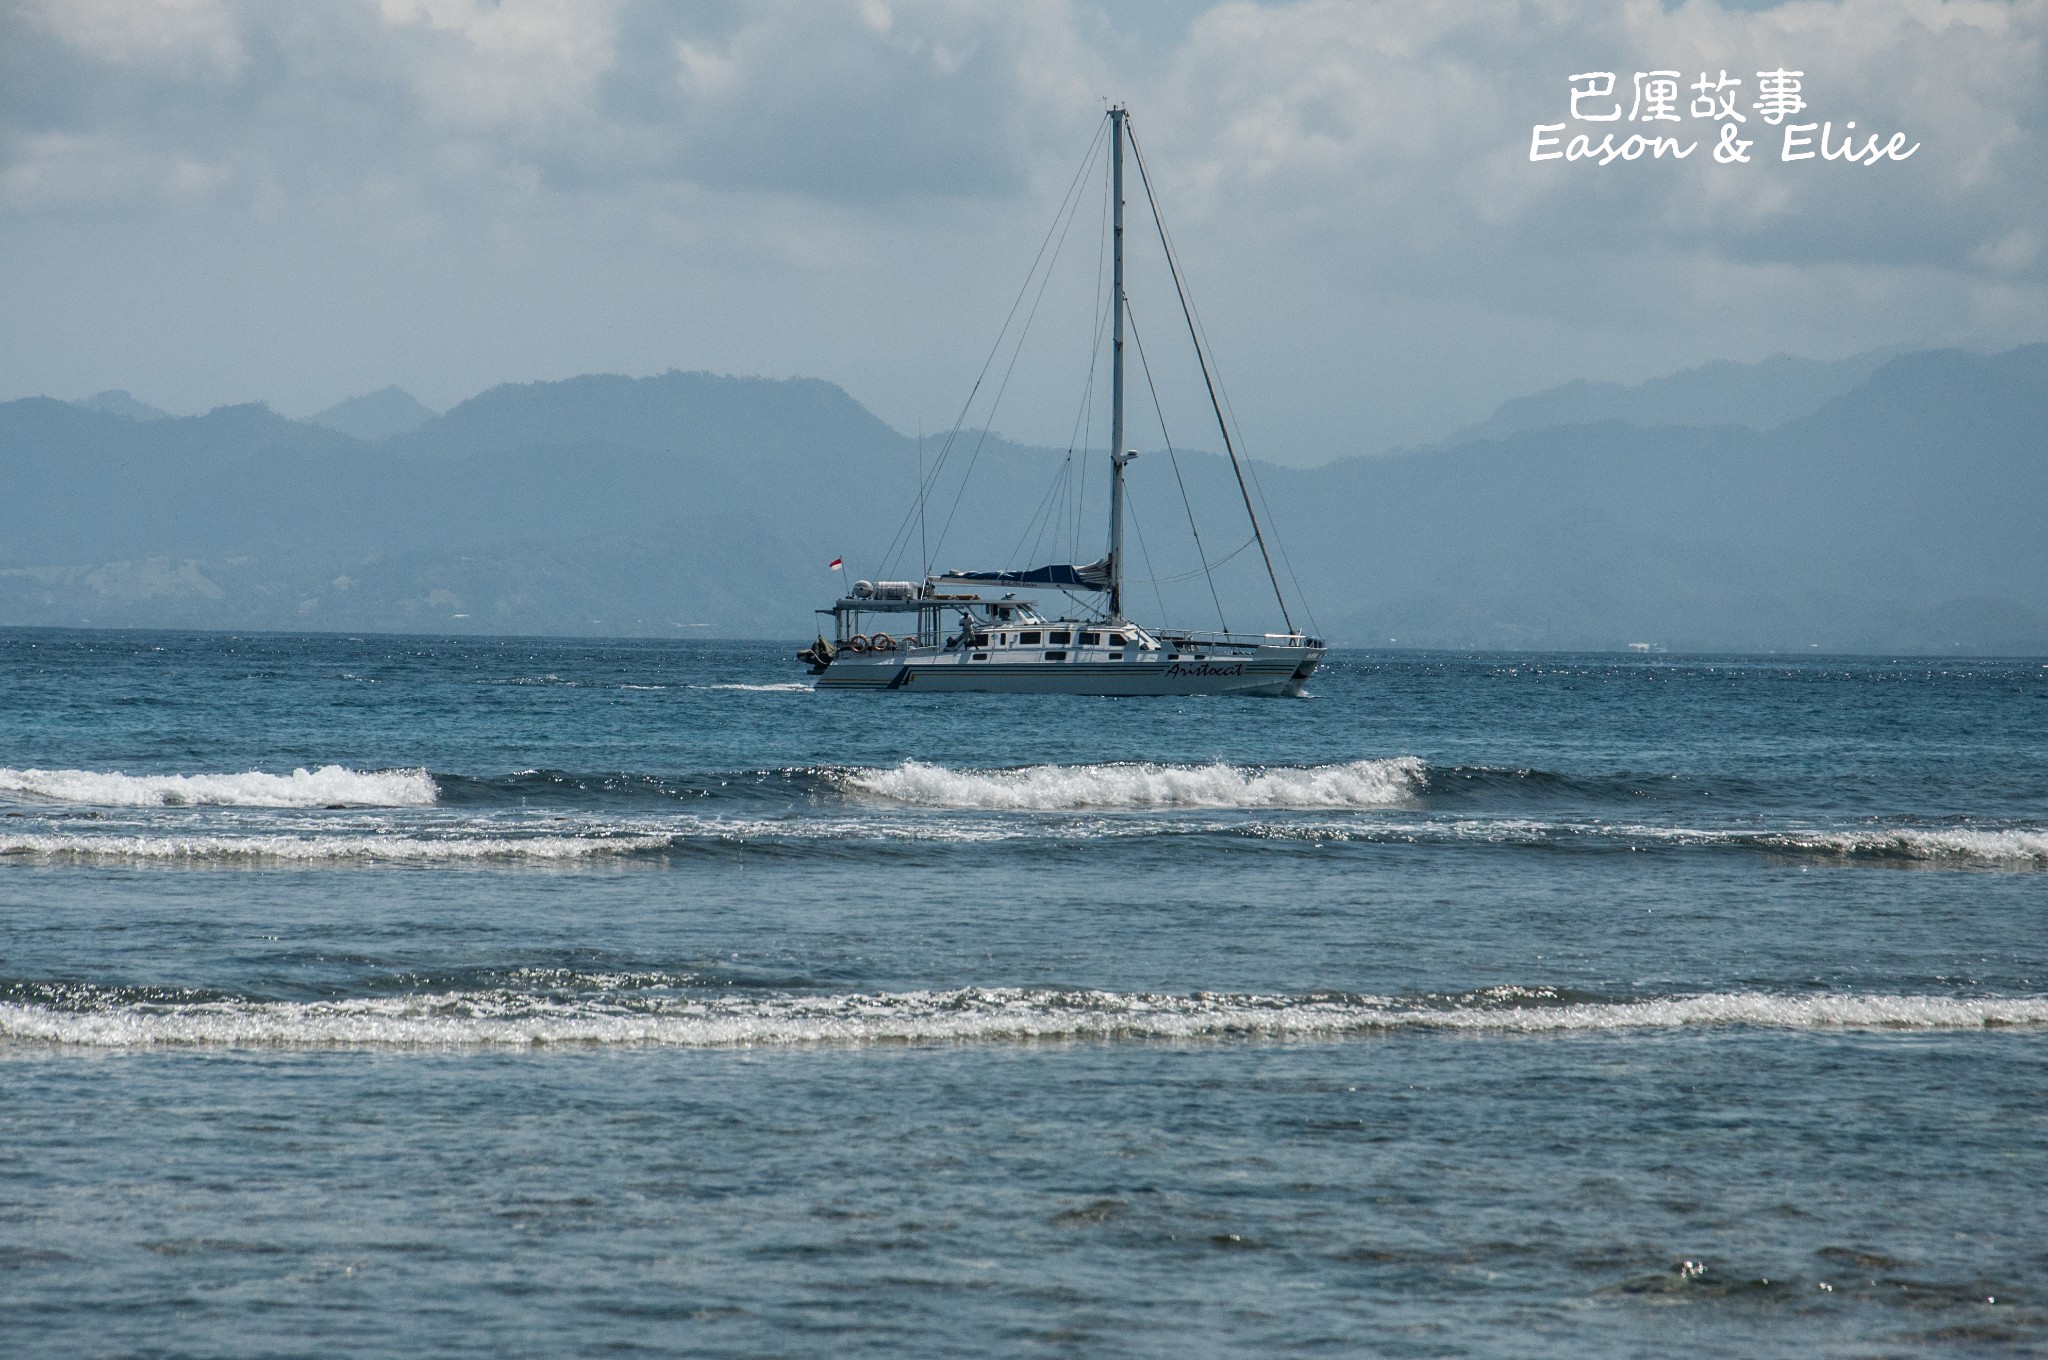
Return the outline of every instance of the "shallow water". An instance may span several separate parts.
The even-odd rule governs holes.
[[[9,632],[0,648],[0,1311],[40,1354],[932,1352],[1542,1354],[2014,1353],[2048,1344],[2048,669],[2042,663],[1338,654],[1300,702],[809,694],[782,646]]]

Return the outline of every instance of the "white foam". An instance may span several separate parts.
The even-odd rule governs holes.
[[[727,691],[773,693],[810,693],[814,686],[801,682],[781,682],[779,683],[717,683],[692,686],[692,688],[715,691]]]
[[[2048,831],[2026,828],[1992,828],[1970,827],[1918,828],[1872,826],[1792,829],[1698,828],[1629,824],[1505,822],[1497,824],[1510,835],[1517,829],[1534,838],[1561,838],[1568,835],[1609,837],[1620,841],[1687,846],[1724,846],[1848,858],[1890,858],[1917,862],[2048,867]]]
[[[2026,828],[1803,828],[1799,829],[1713,828],[1588,821],[1550,821],[1522,818],[1438,818],[1403,821],[1256,823],[1244,828],[1247,834],[1274,839],[1374,843],[1477,843],[1536,846],[1605,845],[1619,848],[1690,847],[1741,849],[1847,859],[1888,859],[1935,866],[2048,867],[2048,831]]]
[[[298,767],[287,776],[258,771],[214,774],[132,775],[120,772],[0,768],[0,797],[120,806],[174,806],[205,805],[284,808],[296,807],[361,806],[418,807],[435,803],[435,782],[424,768],[364,772],[330,764],[313,771]]]
[[[1247,767],[1226,764],[1176,765],[1146,763],[1032,766],[1009,770],[958,770],[911,760],[891,769],[854,771],[843,777],[849,787],[901,803],[940,808],[1029,811],[1193,808],[1198,809],[1317,809],[1386,807],[1403,802],[1418,791],[1426,766],[1414,756],[1313,766]]]
[[[2035,1030],[2048,1024],[2048,997],[1968,998],[1882,994],[1713,993],[1614,1003],[1545,1004],[1548,990],[1508,988],[1434,1005],[1376,997],[1132,993],[988,989],[804,997],[650,998],[638,1003],[559,1000],[512,992],[444,993],[306,1003],[238,1001],[178,1003],[116,1001],[71,1008],[0,1002],[0,1041],[116,1048],[195,1046],[380,1048],[641,1045],[689,1048],[920,1043],[1155,1040],[1186,1041],[1237,1038],[1329,1040],[1406,1030],[1512,1035],[1617,1033],[1726,1027],[1819,1031]]]
[[[2048,830],[2018,829],[1944,828],[1798,832],[1774,834],[1758,838],[1761,843],[1792,849],[1849,855],[1889,855],[1915,860],[1938,861],[1970,861],[2048,866]]]
[[[93,835],[31,833],[0,836],[0,855],[84,863],[150,862],[284,864],[423,864],[492,861],[572,861],[661,849],[673,843],[667,835],[549,836],[417,836],[401,834]]]
[[[1242,819],[1230,810],[1160,819],[1116,815],[1122,809],[1070,810],[1055,819],[1020,820],[1002,810],[934,816],[919,807],[796,818],[713,816],[529,818],[438,809],[431,812],[368,810],[353,814],[154,809],[125,818],[57,816],[44,820],[0,823],[0,857],[78,862],[302,864],[567,861],[709,845],[994,844],[1220,835],[1318,844],[1485,845],[1624,851],[1691,848],[1808,857],[1848,864],[1877,862],[1934,869],[2048,870],[2048,831],[1990,828],[1765,830],[1511,819],[1393,816]]]

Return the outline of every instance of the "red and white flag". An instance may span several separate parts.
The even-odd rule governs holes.
[[[828,564],[828,570],[838,571],[843,569],[843,558],[835,558]]]

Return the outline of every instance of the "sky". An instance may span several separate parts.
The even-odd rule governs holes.
[[[942,430],[956,418],[1113,100],[1126,102],[1248,451],[1277,462],[1312,463],[1436,439],[1486,416],[1501,400],[1573,379],[1632,382],[1716,359],[1830,358],[1895,344],[1992,348],[2048,338],[2047,0],[1802,0],[1776,5],[1685,3],[996,3],[376,0],[0,0],[0,398],[122,390],[180,414],[256,399],[296,416],[395,382],[439,410],[499,383],[675,369],[833,380],[900,431]],[[993,423],[1012,438],[1069,443],[1091,367],[1103,189],[1088,176],[1020,362]],[[1174,307],[1133,203],[1132,304],[1175,441],[1214,448]],[[1781,160],[1786,128],[1822,119],[1919,148],[1903,161]],[[1536,127],[1558,124],[1557,139],[1668,135],[1688,156],[1531,160]],[[1677,121],[1641,119],[1637,74],[1682,72]],[[1797,70],[1804,110],[1767,124],[1762,73]],[[1692,113],[1695,81],[1722,75],[1741,121]],[[1584,95],[1573,118],[1573,75],[1614,72],[1619,99]],[[1714,159],[1721,125],[1752,142],[1746,163]]]

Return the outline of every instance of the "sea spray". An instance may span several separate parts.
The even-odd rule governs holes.
[[[0,768],[0,797],[111,806],[227,806],[280,808],[338,806],[419,807],[435,803],[435,782],[424,768],[360,772],[334,764],[312,770],[298,768],[285,775],[256,771],[224,773],[133,775],[116,771]]]
[[[1054,1041],[1205,1041],[1231,1038],[1333,1040],[1397,1031],[1511,1035],[1584,1034],[1743,1027],[1779,1030],[1936,1031],[2037,1028],[2048,1024],[2048,996],[1968,997],[1875,993],[1715,992],[1612,1001],[1569,1000],[1539,988],[1495,988],[1461,996],[1406,998],[1343,995],[1175,994],[1000,988],[833,995],[647,995],[572,999],[514,991],[436,992],[309,1002],[221,999],[181,1002],[94,997],[90,989],[72,989],[64,1004],[0,1002],[0,1041],[113,1048],[201,1046],[403,1048],[562,1045],[646,1045],[683,1048]]]
[[[1042,765],[1003,770],[952,769],[911,759],[891,769],[853,771],[845,776],[848,787],[896,802],[928,807],[991,810],[1048,811],[1183,808],[1196,809],[1314,809],[1387,807],[1408,800],[1418,789],[1427,767],[1418,758],[1400,757],[1311,766],[1176,765],[1149,763]]]

